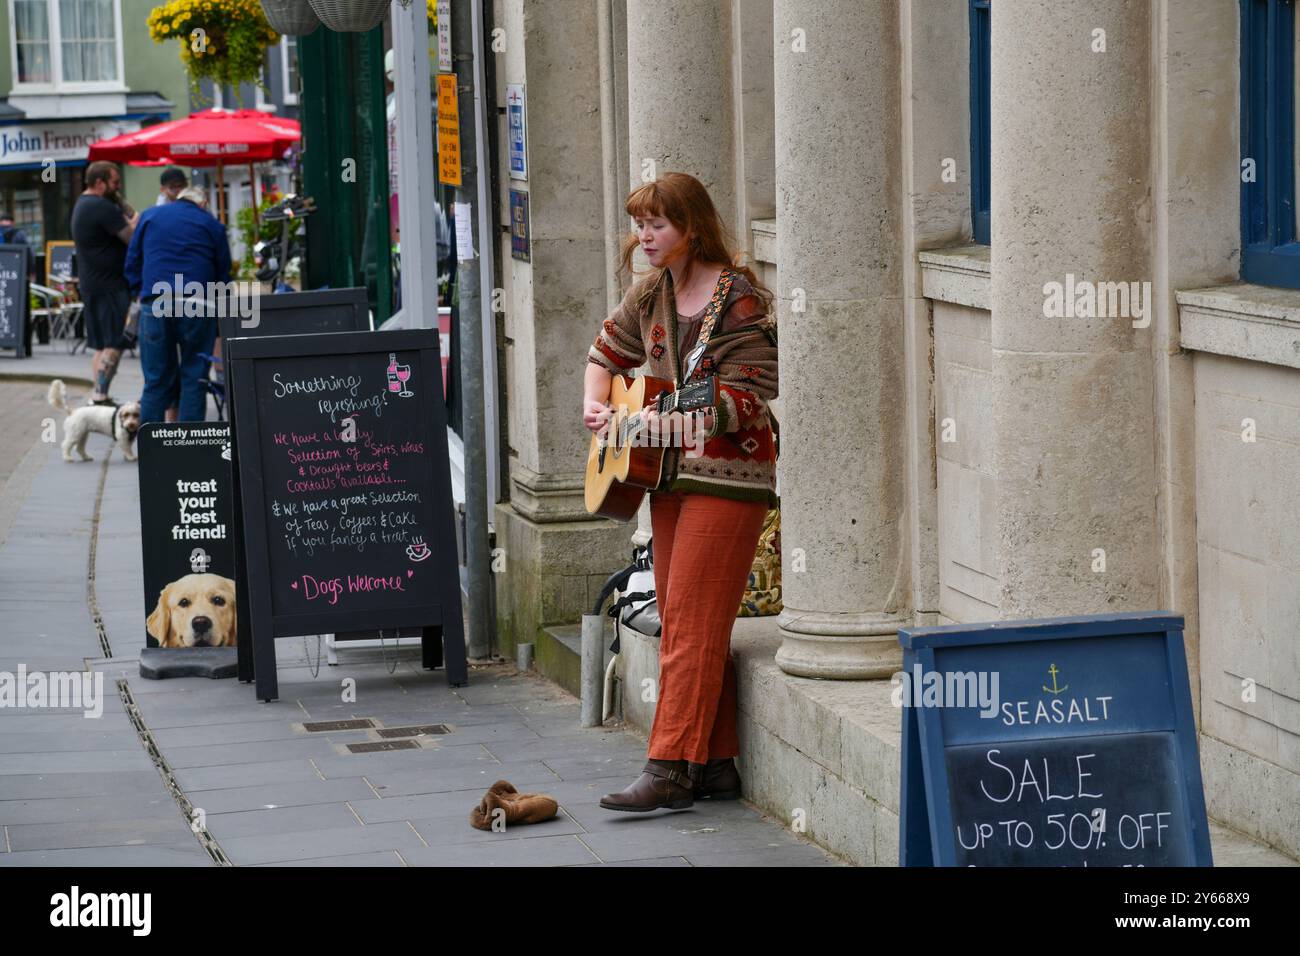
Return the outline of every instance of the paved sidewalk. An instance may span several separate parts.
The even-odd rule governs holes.
[[[96,434],[87,445],[96,462],[65,464],[56,444],[44,444],[30,416],[52,413],[24,389],[44,395],[43,383],[12,380],[13,374],[84,378],[89,358],[39,346],[36,359],[0,362],[0,425],[10,440],[0,459],[0,671],[93,671],[104,674],[104,716],[86,720],[79,711],[0,710],[0,866],[425,865],[840,865],[838,861],[744,802],[698,803],[687,811],[621,815],[598,808],[599,796],[632,782],[645,760],[645,741],[619,728],[579,728],[577,700],[543,679],[501,663],[472,668],[469,687],[448,689],[443,672],[420,670],[417,651],[341,649],[339,666],[327,665],[315,639],[279,640],[281,700],[265,705],[236,680],[181,679],[157,682],[139,678],[137,655],[145,640],[137,471]],[[468,812],[497,779],[556,798],[562,809],[556,820],[497,833],[471,829]],[[1287,865],[1292,861],[1212,822],[1215,858],[1222,865]],[[127,357],[112,390],[118,398],[135,397],[141,384],[138,361]],[[364,730],[309,732],[306,722],[361,718],[373,724]],[[415,742],[409,749],[353,754],[346,745],[389,739]],[[443,723],[446,733],[384,738],[379,731]],[[343,699],[343,681],[354,680],[355,696]],[[147,748],[133,713],[159,758]]]
[[[548,681],[503,663],[472,667],[469,687],[448,688],[443,671],[423,672],[415,650],[342,648],[339,666],[329,667],[314,638],[278,641],[280,701],[258,702],[252,687],[233,680],[179,679],[153,682],[138,677],[137,654],[145,639],[136,467],[111,451],[108,438],[93,435],[88,448],[96,462],[65,464],[56,445],[32,444],[0,491],[0,515],[9,503],[9,531],[0,535],[0,670],[84,670],[104,674],[104,716],[87,720],[78,712],[0,710],[0,866],[267,865],[415,866],[420,865],[838,865],[837,860],[743,802],[701,802],[686,811],[620,815],[598,808],[599,796],[630,784],[645,761],[645,741],[618,728],[580,728],[577,701]],[[556,798],[562,809],[555,820],[494,833],[472,829],[468,813],[497,779]],[[346,744],[381,740],[379,729],[444,724],[447,733],[399,738],[417,744],[409,749],[353,754]],[[25,374],[77,375],[66,356],[48,355],[15,365]],[[303,723],[368,717],[373,729],[312,733]],[[131,702],[161,758],[154,762],[123,701]],[[121,397],[137,386],[126,362],[113,391]],[[355,681],[355,702],[343,700],[343,681]],[[201,825],[197,834],[185,812],[192,806]]]
[[[212,860],[197,841],[123,709],[112,680],[104,680],[102,717],[87,720],[80,711],[0,710],[0,827],[4,831],[0,866],[31,864],[94,865],[210,865]],[[100,482],[113,489],[135,485],[135,468],[116,455],[106,462],[109,438],[94,435],[87,448],[98,461],[69,464],[61,460],[57,444],[32,443],[3,488],[7,504],[17,497],[0,549],[0,669],[14,674],[20,665],[31,671],[84,671],[87,661],[105,656],[90,608],[89,558]],[[102,533],[129,518],[139,527],[138,514],[111,514],[98,530]],[[124,596],[96,582],[113,610],[124,606]],[[131,561],[124,543],[111,560],[122,563]],[[134,571],[138,583],[138,530]],[[143,601],[137,582],[135,597],[137,608]]]
[[[43,345],[33,342],[33,355],[21,360],[15,359],[9,351],[0,356],[0,380],[17,376],[60,377],[68,381],[71,389],[74,379],[83,387],[91,382],[91,353],[81,348],[74,354],[70,352],[66,340],[52,340],[51,344]],[[120,401],[137,400],[143,385],[143,373],[140,366],[138,351],[129,351],[123,354],[118,371],[111,386],[111,394]]]

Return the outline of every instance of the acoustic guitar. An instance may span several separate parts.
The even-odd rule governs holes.
[[[612,379],[609,403],[614,409],[603,437],[593,434],[587,462],[585,482],[585,504],[590,513],[625,521],[635,516],[647,491],[657,488],[662,476],[664,454],[669,438],[655,440],[646,430],[642,412],[653,407],[660,416],[676,411],[686,412],[715,407],[718,395],[716,376],[710,375],[674,391],[672,382],[651,376],[631,377],[615,374]]]

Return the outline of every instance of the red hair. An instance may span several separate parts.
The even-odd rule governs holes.
[[[722,263],[746,278],[761,299],[766,309],[770,309],[772,295],[747,265],[743,264],[724,224],[703,184],[688,173],[668,172],[659,178],[644,184],[631,192],[625,204],[626,213],[633,218],[661,217],[669,220],[682,235],[682,241],[670,254],[664,265],[650,272],[657,277],[670,263],[684,256],[688,258],[682,284],[687,281],[695,265],[701,262]],[[632,256],[640,244],[636,234],[630,233],[623,239],[618,268],[620,275],[633,275]]]

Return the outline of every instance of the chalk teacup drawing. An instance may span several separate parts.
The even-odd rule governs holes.
[[[425,560],[432,555],[426,543],[420,539],[416,539],[406,550],[408,557],[415,562],[420,562]]]

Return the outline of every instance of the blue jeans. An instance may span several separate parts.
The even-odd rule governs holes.
[[[207,377],[210,363],[200,353],[211,353],[216,337],[216,319],[211,317],[162,316],[155,309],[159,299],[143,304],[140,312],[139,349],[145,384],[141,399],[141,423],[164,420],[165,408],[178,406],[178,421],[205,421],[207,406],[207,392],[203,382]]]

